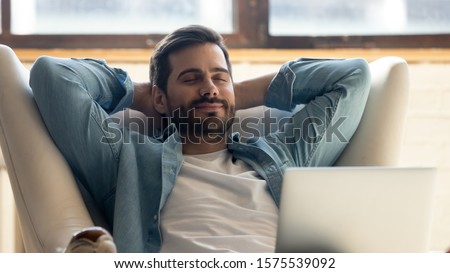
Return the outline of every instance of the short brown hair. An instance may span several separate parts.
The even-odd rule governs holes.
[[[163,92],[167,92],[167,86],[168,78],[171,72],[171,69],[169,61],[169,55],[173,53],[193,45],[208,43],[213,43],[219,46],[225,57],[230,75],[231,75],[231,64],[229,60],[229,55],[224,42],[223,38],[220,34],[213,30],[204,26],[198,25],[192,25],[180,28],[168,35],[156,45],[150,63],[150,83],[159,87]]]

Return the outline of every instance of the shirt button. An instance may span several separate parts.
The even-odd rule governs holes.
[[[154,221],[157,221],[158,220],[158,216],[156,213],[153,217]]]
[[[275,166],[271,165],[268,169],[268,173],[269,171],[271,173],[276,171],[276,170]]]

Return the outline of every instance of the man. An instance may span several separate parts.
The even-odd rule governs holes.
[[[277,73],[238,83],[233,82],[229,57],[220,35],[203,26],[189,26],[176,30],[158,44],[151,58],[150,83],[133,83],[125,71],[107,66],[103,61],[88,59],[60,59],[48,57],[38,58],[31,71],[30,82],[38,107],[53,139],[69,163],[75,175],[99,205],[113,229],[114,239],[119,252],[270,252],[274,250],[278,209],[283,171],[289,166],[331,166],[348,141],[330,141],[329,134],[337,120],[345,118],[338,128],[345,140],[350,139],[360,120],[368,94],[370,82],[368,64],[360,59],[338,60],[301,59],[285,63]],[[235,111],[262,104],[290,111],[297,104],[306,104],[280,131],[267,137],[256,138],[244,143],[230,128]],[[162,130],[160,135],[143,138],[139,133],[121,128],[112,121],[109,115],[128,107],[141,111],[153,120]],[[112,137],[118,130],[123,134],[123,138]]]

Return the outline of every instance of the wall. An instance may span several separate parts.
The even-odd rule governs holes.
[[[450,247],[450,64],[414,64],[410,66],[411,82],[411,91],[409,109],[403,145],[403,150],[401,160],[402,165],[409,166],[436,166],[438,169],[438,188],[436,200],[436,209],[434,215],[432,245],[434,249],[442,249],[446,247]]]

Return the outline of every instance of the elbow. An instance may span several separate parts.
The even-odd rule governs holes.
[[[41,56],[34,63],[30,70],[30,77],[29,84],[32,90],[34,98],[39,110],[43,116],[52,115],[54,106],[55,103],[59,103],[60,100],[67,88],[64,88],[65,79],[68,76],[65,71],[60,59],[47,56]]]
[[[354,64],[353,63],[354,71],[353,76],[355,81],[355,85],[361,87],[358,89],[365,94],[368,94],[371,84],[371,74],[370,67],[368,63],[365,59],[359,58],[357,58],[353,60]]]
[[[52,88],[52,83],[54,83],[56,79],[60,69],[57,68],[58,66],[55,58],[47,56],[40,56],[34,63],[30,70],[30,77],[29,84],[34,94],[35,98],[40,98],[38,97],[46,96],[45,92],[49,92]]]

